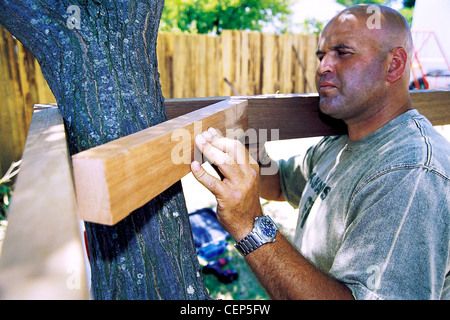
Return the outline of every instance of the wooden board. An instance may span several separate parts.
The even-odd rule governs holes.
[[[34,112],[28,134],[22,161],[8,215],[8,223],[0,263],[0,299],[89,299],[88,285],[83,254],[82,235],[77,214],[75,192],[73,183],[64,127],[62,118],[56,108],[45,108]]]
[[[190,171],[190,164],[194,157],[194,137],[211,126],[225,133],[226,129],[241,129],[242,134],[248,129],[247,100],[225,100],[165,122],[134,134],[82,152],[77,154],[72,157],[73,168],[80,218],[86,221],[109,225],[113,225],[127,216],[134,210],[140,207],[178,181]]]
[[[450,125],[450,91],[436,90],[412,90],[411,93],[411,97],[413,101],[414,106],[418,109],[420,113],[427,117],[433,125],[437,126],[446,125]]]
[[[317,94],[281,94],[277,95],[241,96],[235,98],[248,100],[248,106],[249,128],[258,129],[279,129],[279,139],[290,139],[341,134],[346,132],[345,123],[320,114],[318,105],[319,99]],[[428,90],[412,90],[411,95],[414,106],[436,126],[450,124],[450,91]],[[224,97],[214,97],[212,98],[174,99],[166,100],[166,111],[169,118],[179,116],[185,113],[194,111],[207,105],[225,99]]]
[[[343,122],[324,115],[319,112],[318,101],[318,94],[279,94],[277,95],[237,96],[233,98],[248,100],[248,127],[257,131],[266,129],[269,133],[271,129],[275,129],[279,130],[279,139],[289,139],[337,134],[341,134],[346,132],[346,127]],[[177,117],[187,112],[191,112],[199,109],[207,105],[224,99],[224,97],[214,97],[210,98],[176,99],[169,99],[165,102],[168,118]]]

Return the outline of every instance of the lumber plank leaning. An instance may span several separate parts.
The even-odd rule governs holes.
[[[247,100],[228,99],[164,122],[136,133],[79,153],[72,156],[73,171],[80,218],[86,221],[109,225],[115,224],[159,194],[190,172],[190,164],[194,157],[194,137],[211,126],[225,133],[227,129],[234,129],[243,134],[248,129]]]
[[[8,224],[0,262],[0,299],[89,299],[88,285],[83,254],[82,239],[77,211],[75,194],[63,121],[57,108],[46,108],[39,110],[35,108],[26,142],[19,174],[17,178],[8,215]]]

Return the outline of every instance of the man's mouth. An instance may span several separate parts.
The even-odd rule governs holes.
[[[327,91],[332,90],[336,88],[337,88],[335,84],[325,81],[323,81],[319,83],[319,92],[323,91]]]

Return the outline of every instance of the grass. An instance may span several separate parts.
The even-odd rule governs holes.
[[[10,202],[12,195],[14,182],[14,178],[17,174],[20,169],[15,169],[20,165],[21,161],[13,163],[5,174],[0,180],[0,253],[1,255],[2,248],[7,226],[7,214]]]
[[[258,280],[247,264],[244,257],[240,255],[234,247],[234,243],[231,239],[226,251],[214,259],[223,258],[232,258],[223,268],[223,270],[233,269],[238,272],[238,279],[228,284],[221,283],[216,276],[209,274],[203,274],[205,284],[209,291],[211,298],[225,300],[266,300],[271,299],[260,284]],[[285,226],[278,222],[278,226],[283,234],[289,237],[293,234],[292,229]],[[275,207],[284,207],[276,203],[268,203],[273,207],[265,211],[273,211]],[[207,262],[199,258],[201,266],[206,265]]]
[[[270,298],[261,286],[255,276],[251,271],[246,263],[244,258],[237,252],[232,243],[230,243],[224,253],[217,257],[218,258],[226,257],[232,259],[223,268],[223,270],[233,269],[238,272],[238,279],[228,284],[225,284],[219,281],[216,276],[209,274],[203,274],[205,284],[209,291],[211,298],[225,300],[266,300]],[[206,262],[200,259],[201,266],[206,264]]]

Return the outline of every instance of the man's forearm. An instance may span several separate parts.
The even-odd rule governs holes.
[[[311,299],[316,300],[323,299],[327,300],[336,299],[355,299],[348,287],[322,272],[314,266],[297,251],[282,234],[278,232],[275,242],[264,245],[246,256],[246,261],[269,295],[274,299],[292,299],[296,300]]]

